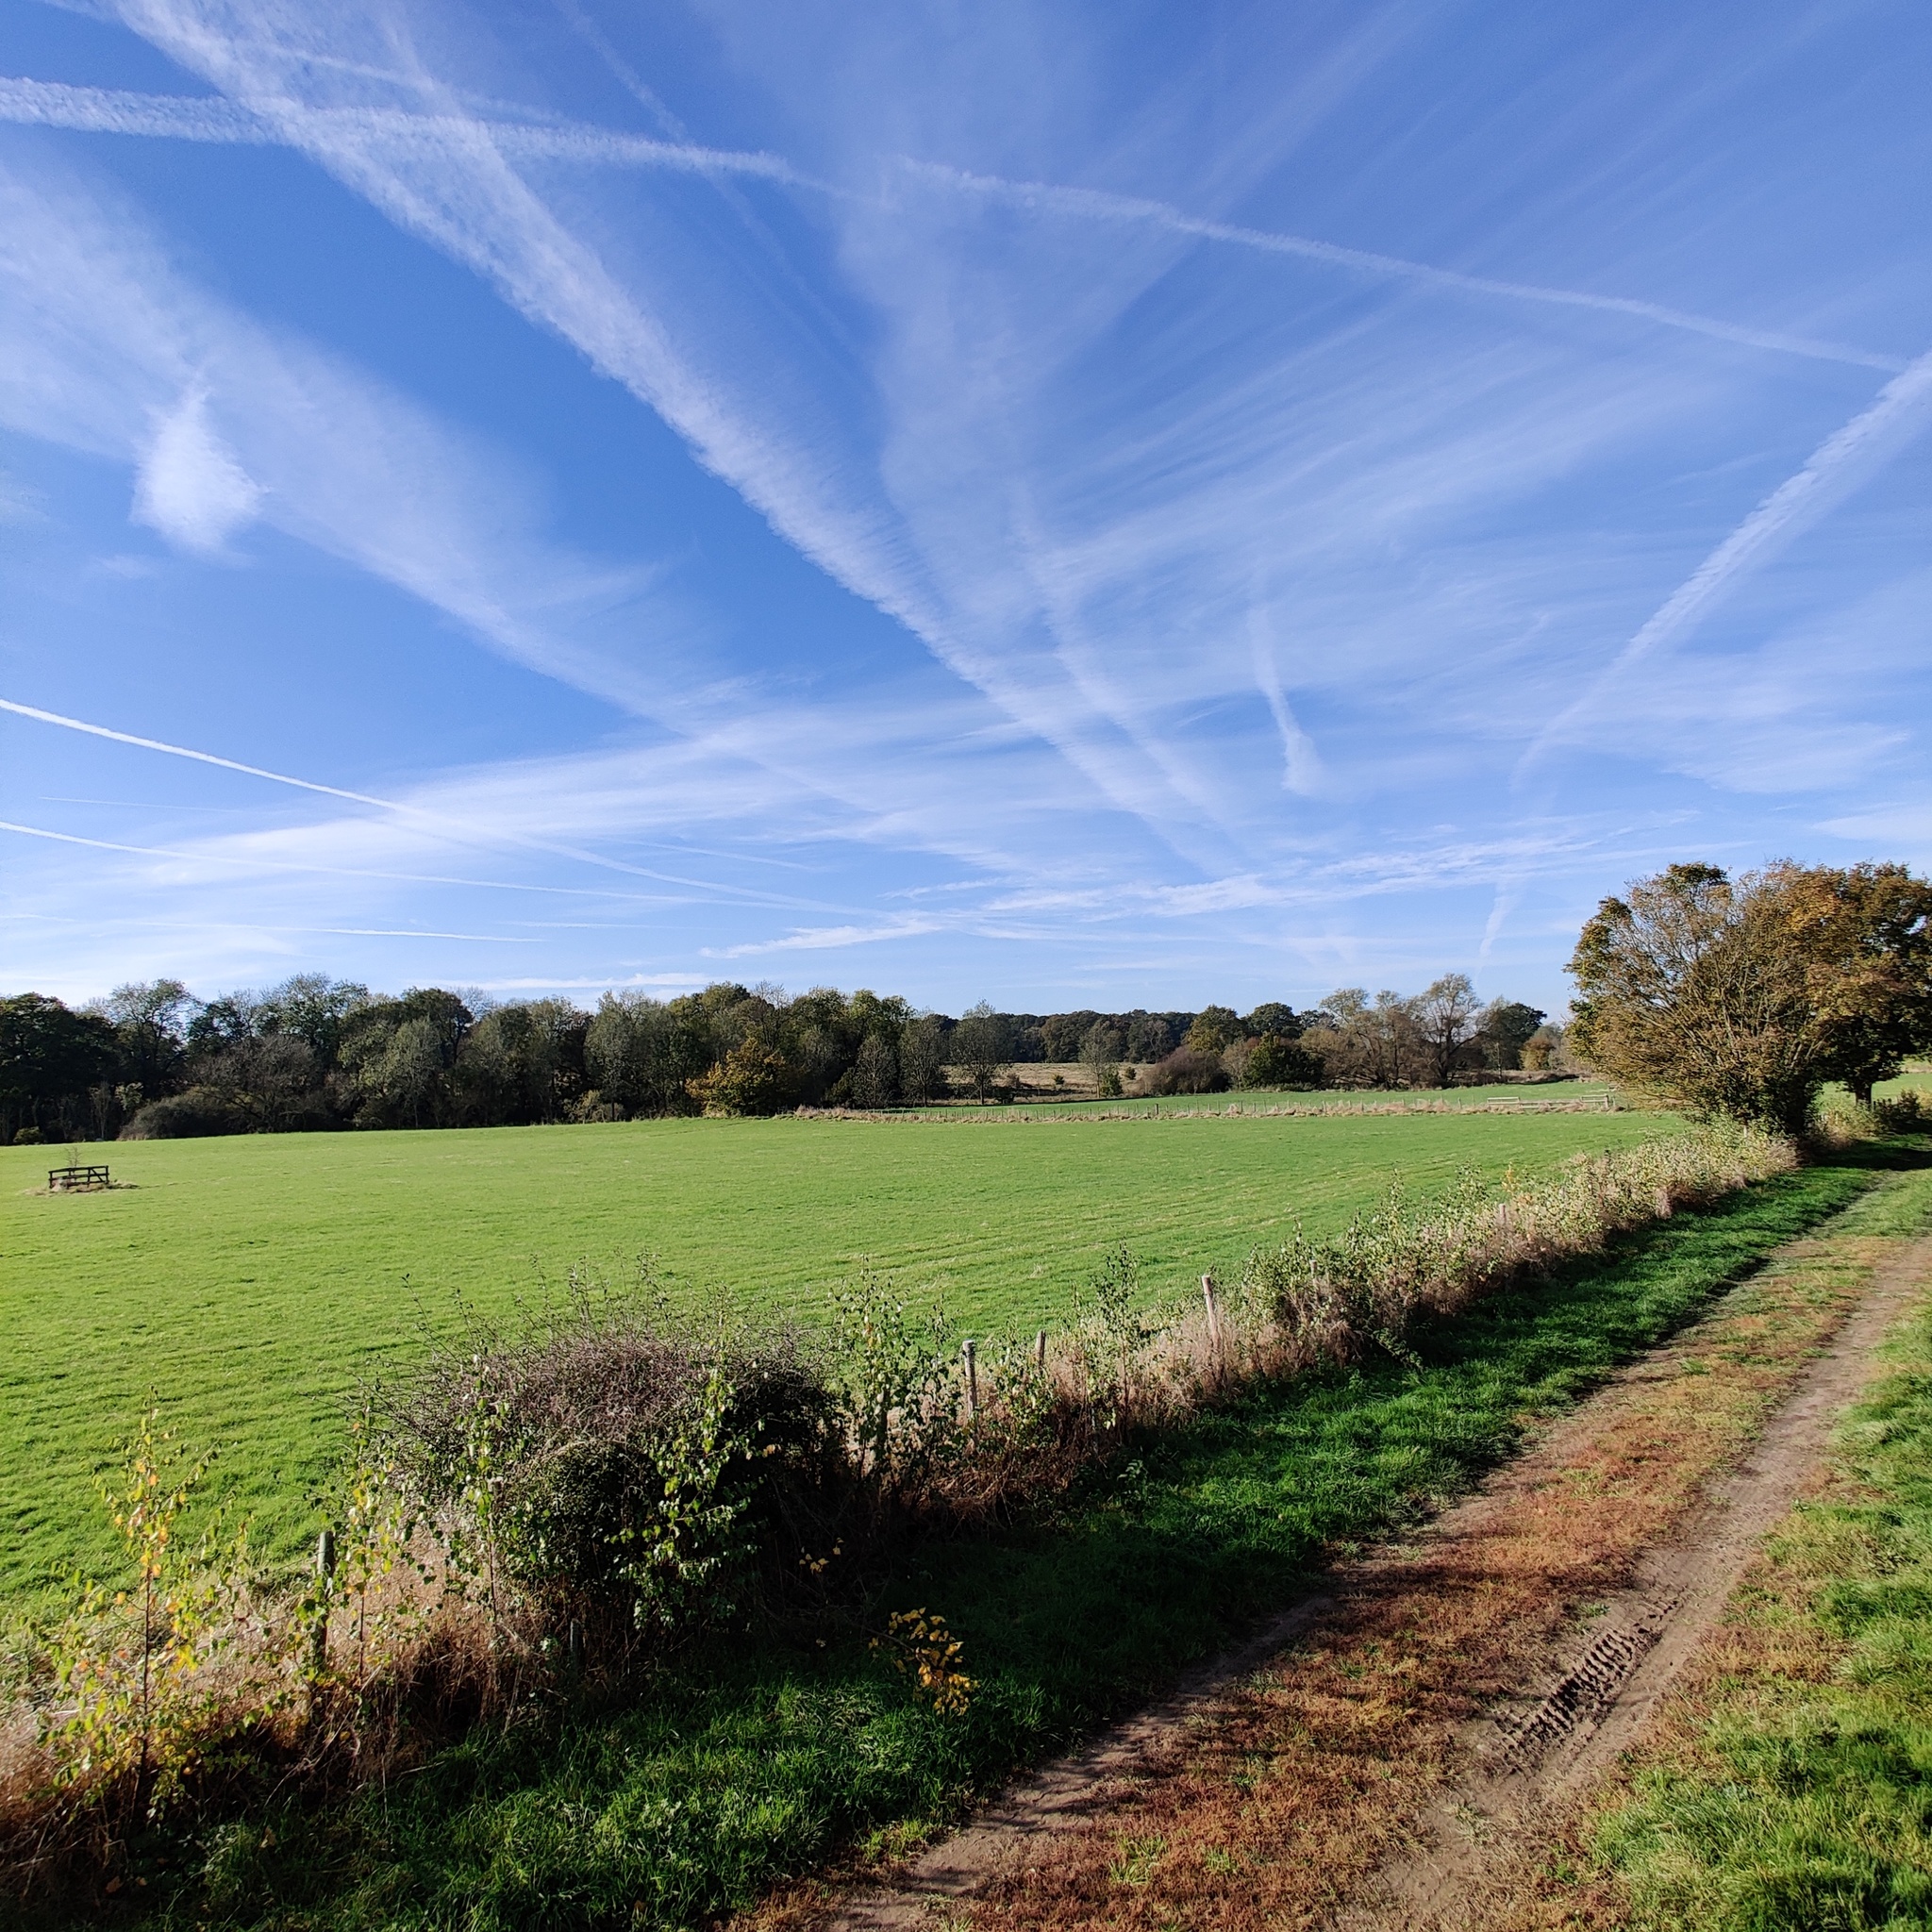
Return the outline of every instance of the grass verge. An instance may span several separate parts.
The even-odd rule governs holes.
[[[1614,1879],[1603,1907],[1608,1922],[1725,1932],[1906,1927],[1932,1924],[1932,1305],[1921,1305],[1896,1330],[1885,1353],[1890,1374],[1845,1420],[1827,1486],[1789,1518],[1735,1597],[1724,1629],[1588,1841]],[[1900,1235],[1932,1230],[1932,1202],[1900,1200]]]
[[[874,1591],[874,1616],[921,1605],[944,1614],[978,1687],[965,1717],[944,1718],[919,1705],[857,1632],[846,1641],[724,1646],[689,1657],[627,1708],[549,1712],[428,1755],[407,1779],[326,1806],[260,1791],[244,1817],[140,1848],[126,1891],[145,1894],[139,1909],[194,1924],[350,1926],[680,1925],[751,1901],[774,1883],[849,1846],[882,1855],[908,1843],[1011,1774],[1141,1698],[1289,1597],[1333,1552],[1419,1516],[1509,1453],[1529,1420],[1568,1404],[1619,1362],[1672,1332],[1719,1291],[1857,1195],[1900,1153],[1865,1147],[1751,1189],[1712,1209],[1617,1242],[1609,1257],[1492,1296],[1466,1314],[1418,1327],[1411,1358],[1297,1379],[1152,1440],[1022,1525],[976,1541],[919,1546]],[[74,1917],[97,1923],[104,1900],[75,1901]]]

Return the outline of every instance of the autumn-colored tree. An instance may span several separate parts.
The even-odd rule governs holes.
[[[1627,898],[1607,898],[1584,928],[1570,967],[1581,993],[1569,1041],[1590,1062],[1623,1084],[1703,1115],[1727,1115],[1797,1132],[1807,1124],[1824,1082],[1840,1077],[1864,1094],[1906,1052],[1928,1040],[1928,888],[1899,867],[1865,866],[1843,872],[1784,863],[1733,881],[1714,865],[1681,864],[1630,888]]]
[[[797,1074],[785,1058],[760,1032],[753,1031],[733,1047],[705,1075],[689,1083],[689,1092],[706,1113],[727,1116],[774,1114],[794,1104]]]
[[[1849,868],[1777,866],[1765,874],[1765,888],[1782,907],[1792,941],[1802,955],[1825,1072],[1868,1105],[1875,1083],[1898,1074],[1906,1056],[1932,1043],[1932,886],[1899,864],[1864,863]]]

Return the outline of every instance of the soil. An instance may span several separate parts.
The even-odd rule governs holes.
[[[1637,1737],[1715,1622],[1759,1541],[1818,1471],[1832,1422],[1864,1385],[1875,1342],[1932,1276],[1932,1244],[1835,1236],[1798,1243],[1674,1342],[1628,1369],[1424,1534],[1334,1570],[1325,1587],[1152,1707],[1010,1790],[965,1828],[861,1890],[806,1887],[751,1915],[758,1926],[881,1932],[944,1920],[1012,1926],[1327,1926],[1344,1932],[1481,1925],[1529,1857],[1551,1843],[1580,1796]]]

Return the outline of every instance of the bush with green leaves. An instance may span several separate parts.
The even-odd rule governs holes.
[[[841,1475],[840,1409],[821,1370],[786,1335],[682,1334],[643,1299],[594,1295],[579,1285],[566,1307],[508,1335],[474,1320],[458,1343],[436,1347],[420,1371],[376,1402],[382,1431],[400,1474],[424,1500],[458,1574],[471,1580],[496,1627],[531,1612],[545,1628],[568,1616],[586,1616],[670,1639],[737,1614],[759,1557],[797,1542]]]

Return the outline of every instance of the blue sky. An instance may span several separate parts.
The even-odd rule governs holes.
[[[1674,858],[1932,860],[1932,15],[1910,4],[1201,6],[405,0],[0,0],[0,982],[78,997],[165,972],[207,993],[315,967],[385,987],[676,991],[717,977],[895,989],[941,1008],[1303,1004],[1345,982],[1410,990],[1445,969],[1556,1009],[1574,928],[1602,894]]]

